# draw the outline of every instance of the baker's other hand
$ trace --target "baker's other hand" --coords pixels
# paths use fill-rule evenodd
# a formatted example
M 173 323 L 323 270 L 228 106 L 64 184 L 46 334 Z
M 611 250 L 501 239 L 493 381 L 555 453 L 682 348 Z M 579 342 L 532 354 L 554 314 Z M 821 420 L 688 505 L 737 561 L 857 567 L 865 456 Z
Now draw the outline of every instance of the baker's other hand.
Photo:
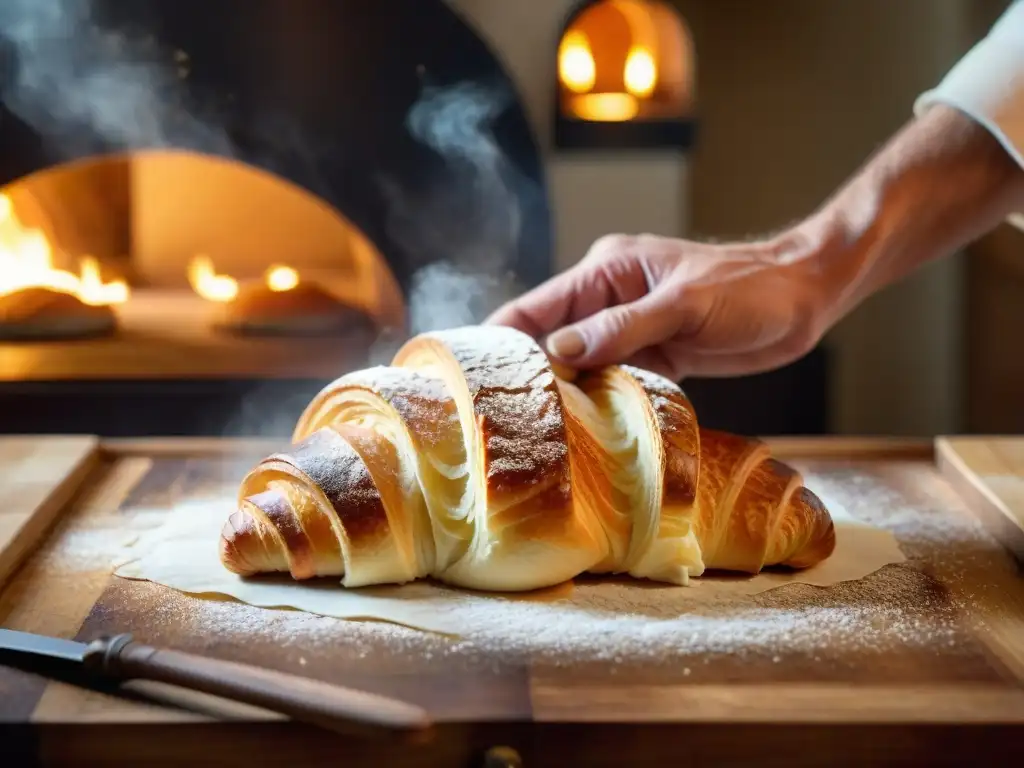
M 815 247 L 806 238 L 794 232 L 762 242 L 720 245 L 647 235 L 611 235 L 598 240 L 578 264 L 497 310 L 486 322 L 514 327 L 538 339 L 545 339 L 549 354 L 557 362 L 577 370 L 624 362 L 658 372 L 676 381 L 688 376 L 727 376 L 774 369 L 803 356 L 814 347 L 827 326 L 825 306 L 828 300 L 818 275 L 804 267 L 802 253 Z

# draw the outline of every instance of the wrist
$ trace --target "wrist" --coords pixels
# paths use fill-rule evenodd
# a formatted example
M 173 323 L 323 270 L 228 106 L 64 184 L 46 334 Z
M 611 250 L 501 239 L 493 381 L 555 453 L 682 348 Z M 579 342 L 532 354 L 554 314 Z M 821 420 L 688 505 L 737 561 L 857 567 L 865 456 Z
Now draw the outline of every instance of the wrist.
M 1024 209 L 1024 171 L 989 132 L 961 112 L 939 106 L 912 122 L 881 150 L 826 204 L 784 238 L 782 252 L 790 254 L 792 261 L 800 263 L 837 319 L 871 294 L 908 275 L 926 262 L 948 256 L 1000 224 L 1013 211 Z

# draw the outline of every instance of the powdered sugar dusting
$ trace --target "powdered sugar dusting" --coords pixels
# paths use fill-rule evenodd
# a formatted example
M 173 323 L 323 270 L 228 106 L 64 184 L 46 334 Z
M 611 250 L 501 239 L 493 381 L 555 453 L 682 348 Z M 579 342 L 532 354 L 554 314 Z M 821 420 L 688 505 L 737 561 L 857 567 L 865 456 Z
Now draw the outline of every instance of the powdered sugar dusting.
M 387 401 L 397 400 L 403 401 L 411 397 L 426 401 L 437 401 L 442 405 L 453 402 L 443 381 L 419 373 L 410 369 L 387 366 L 379 366 L 352 372 L 340 378 L 330 388 L 330 392 L 350 387 L 361 387 L 376 393 Z
M 479 393 L 474 404 L 484 432 L 488 479 L 496 487 L 509 486 L 513 487 L 537 483 L 553 475 L 567 475 L 568 459 L 565 429 L 559 394 L 555 391 L 552 378 L 552 389 L 535 388 L 511 392 L 500 390 Z
M 639 382 L 653 398 L 662 398 L 668 400 L 677 400 L 681 397 L 685 397 L 683 390 L 676 384 L 665 377 L 648 370 L 629 365 L 618 366 Z
M 483 435 L 488 484 L 492 491 L 519 493 L 525 486 L 547 487 L 553 483 L 568 488 L 568 456 L 561 398 L 547 356 L 532 338 L 514 329 L 498 327 L 464 327 L 426 334 L 445 345 L 460 368 L 472 401 L 475 418 Z
M 515 329 L 497 326 L 468 326 L 425 334 L 424 338 L 434 338 L 446 346 L 459 364 L 472 394 L 482 389 L 515 390 L 534 388 L 554 390 L 554 377 L 547 356 L 534 339 Z

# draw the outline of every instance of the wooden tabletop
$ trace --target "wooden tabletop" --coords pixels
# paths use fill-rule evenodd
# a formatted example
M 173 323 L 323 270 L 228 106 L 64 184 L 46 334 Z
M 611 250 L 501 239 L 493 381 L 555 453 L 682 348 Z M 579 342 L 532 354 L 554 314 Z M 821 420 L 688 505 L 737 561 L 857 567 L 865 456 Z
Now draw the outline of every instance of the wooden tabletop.
M 822 765 L 951 764 L 1018 761 L 1024 756 L 1024 588 L 1012 559 L 937 470 L 930 442 L 832 439 L 772 441 L 779 454 L 831 489 L 847 489 L 851 513 L 889 522 L 909 560 L 855 582 L 822 589 L 791 585 L 752 598 L 749 606 L 694 622 L 694 636 L 659 654 L 650 642 L 634 655 L 612 649 L 574 661 L 558 654 L 559 642 L 519 649 L 490 640 L 445 639 L 414 632 L 185 596 L 165 587 L 111 577 L 111 560 L 132 532 L 157 524 L 173 505 L 205 495 L 232 492 L 244 470 L 276 445 L 195 439 L 96 442 L 88 438 L 0 438 L 0 487 L 5 499 L 22 498 L 20 518 L 3 530 L 24 529 L 31 506 L 46 508 L 36 551 L 24 547 L 7 561 L 16 570 L 0 591 L 0 626 L 83 640 L 128 629 L 142 642 L 258 664 L 395 696 L 425 706 L 440 725 L 434 741 L 414 748 L 392 743 L 350 742 L 261 713 L 244 712 L 218 701 L 149 686 L 109 694 L 18 669 L 0 668 L 0 719 L 15 726 L 5 744 L 12 753 L 50 764 L 74 764 L 86 757 L 129 765 L 182 764 L 205 757 L 230 766 L 343 759 L 346 765 L 482 765 L 486 749 L 507 744 L 517 751 L 525 765 L 661 765 L 675 757 L 693 764 Z

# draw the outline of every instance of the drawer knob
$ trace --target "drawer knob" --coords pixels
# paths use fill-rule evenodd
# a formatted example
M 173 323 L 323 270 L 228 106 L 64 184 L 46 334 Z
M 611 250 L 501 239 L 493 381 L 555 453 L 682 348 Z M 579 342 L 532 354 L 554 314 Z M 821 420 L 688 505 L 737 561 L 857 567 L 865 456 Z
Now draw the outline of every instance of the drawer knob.
M 523 762 L 518 752 L 510 747 L 504 746 L 498 746 L 488 749 L 484 757 L 483 768 L 522 768 Z

